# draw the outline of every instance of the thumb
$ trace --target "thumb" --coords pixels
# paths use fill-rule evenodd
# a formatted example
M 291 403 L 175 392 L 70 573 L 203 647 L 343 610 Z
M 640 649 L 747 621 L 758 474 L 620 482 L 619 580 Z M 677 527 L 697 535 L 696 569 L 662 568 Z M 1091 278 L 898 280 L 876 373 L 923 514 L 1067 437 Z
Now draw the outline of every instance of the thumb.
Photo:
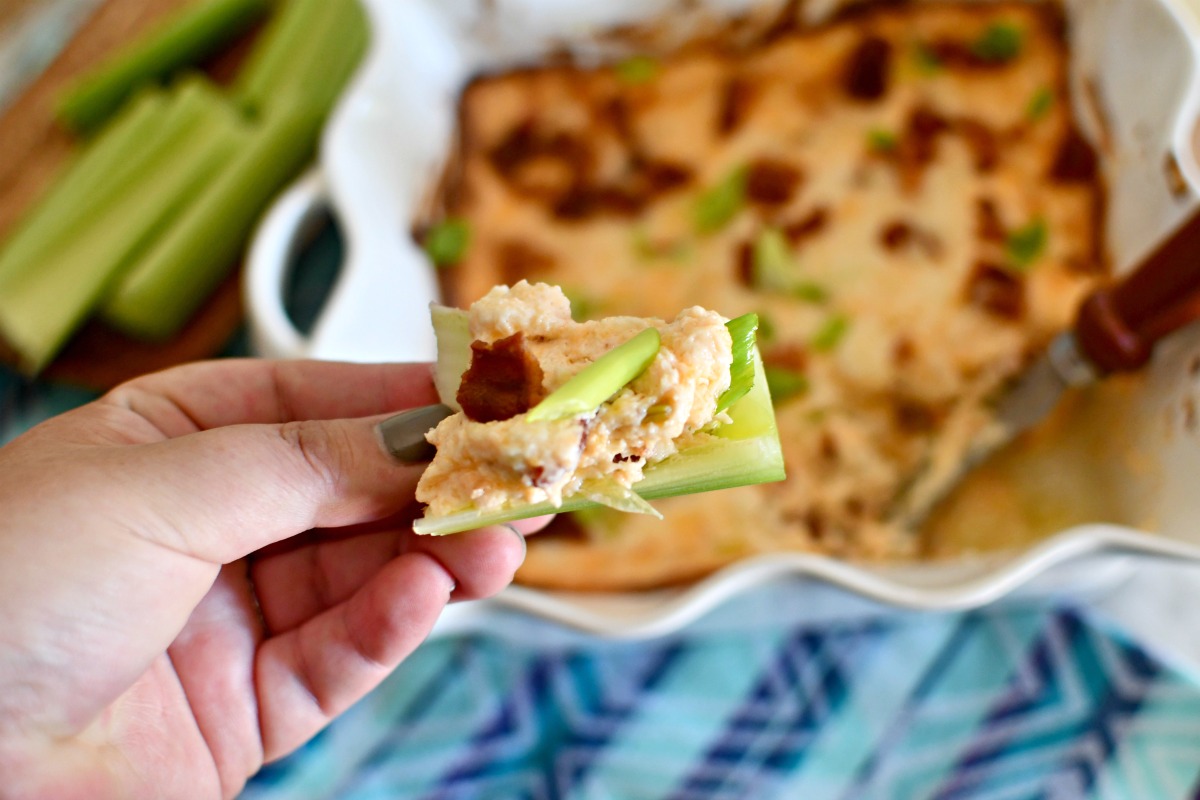
M 126 477 L 139 482 L 138 492 L 145 499 L 146 517 L 137 521 L 143 535 L 171 548 L 214 563 L 228 563 L 275 542 L 316 527 L 338 527 L 371 521 L 396 513 L 414 501 L 414 489 L 425 465 L 402 464 L 385 451 L 377 426 L 382 417 L 226 426 L 118 451 L 128 462 L 121 467 Z M 414 438 L 423 437 L 424 430 L 413 430 Z

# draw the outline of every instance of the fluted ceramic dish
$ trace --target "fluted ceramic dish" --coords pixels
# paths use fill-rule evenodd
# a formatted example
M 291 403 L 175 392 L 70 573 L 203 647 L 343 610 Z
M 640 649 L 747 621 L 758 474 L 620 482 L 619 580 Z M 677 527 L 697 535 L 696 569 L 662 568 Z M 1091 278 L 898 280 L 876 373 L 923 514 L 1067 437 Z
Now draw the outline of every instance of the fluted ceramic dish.
M 571 47 L 584 58 L 620 57 L 599 34 L 620 25 L 654 20 L 684 5 L 676 0 L 366 0 L 375 33 L 369 55 L 334 116 L 323 140 L 319 166 L 280 199 L 261 226 L 252 249 L 245 291 L 253 341 L 261 355 L 355 360 L 433 360 L 434 341 L 426 307 L 438 294 L 432 268 L 410 237 L 408 222 L 430 191 L 453 141 L 457 96 L 464 82 L 481 71 L 534 61 L 552 49 Z M 881 603 L 913 608 L 963 609 L 1005 598 L 1094 590 L 1127 575 L 1142 556 L 1200 560 L 1200 435 L 1194 433 L 1200 400 L 1200 329 L 1191 326 L 1160 347 L 1126 426 L 1138 437 L 1144 469 L 1157 476 L 1155 491 L 1141 500 L 1140 518 L 1153 520 L 1153 533 L 1112 525 L 1089 525 L 1062 531 L 1025 550 L 946 562 L 889 566 L 862 566 L 812 554 L 780 554 L 747 559 L 685 588 L 614 595 L 587 595 L 512 587 L 490 602 L 458 608 L 451 622 L 467 624 L 488 609 L 513 608 L 595 633 L 628 637 L 657 635 L 679 628 L 734 595 L 777 580 L 818 579 Z M 1072 55 L 1071 85 L 1083 131 L 1105 139 L 1103 159 L 1109 190 L 1107 247 L 1117 271 L 1127 268 L 1200 207 L 1200 166 L 1196 158 L 1200 95 L 1200 0 L 1066 0 Z M 313 220 L 330 209 L 338 216 L 346 238 L 346 261 L 311 334 L 303 335 L 291 325 L 281 303 L 291 258 Z M 686 37 L 689 20 L 779 5 L 748 0 L 687 2 L 690 16 L 673 17 L 671 29 Z M 811 2 L 802 7 L 813 22 L 837 8 L 837 2 Z

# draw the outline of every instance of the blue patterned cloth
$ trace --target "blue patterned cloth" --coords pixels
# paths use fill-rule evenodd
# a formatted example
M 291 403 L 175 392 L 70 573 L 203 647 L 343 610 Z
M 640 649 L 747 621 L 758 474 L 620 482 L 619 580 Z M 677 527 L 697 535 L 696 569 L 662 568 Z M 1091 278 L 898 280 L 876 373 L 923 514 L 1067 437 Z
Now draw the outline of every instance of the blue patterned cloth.
M 298 752 L 264 769 L 245 790 L 245 800 L 312 798 L 371 800 L 386 798 L 756 798 L 1180 798 L 1193 796 L 1200 773 L 1200 693 L 1194 680 L 1070 608 L 1023 607 L 958 614 L 885 614 L 822 624 L 756 625 L 751 632 L 675 636 L 645 643 L 582 641 L 559 647 L 508 641 L 502 634 L 450 637 L 426 643 L 377 691 Z M 797 583 L 777 598 L 803 602 L 806 588 Z

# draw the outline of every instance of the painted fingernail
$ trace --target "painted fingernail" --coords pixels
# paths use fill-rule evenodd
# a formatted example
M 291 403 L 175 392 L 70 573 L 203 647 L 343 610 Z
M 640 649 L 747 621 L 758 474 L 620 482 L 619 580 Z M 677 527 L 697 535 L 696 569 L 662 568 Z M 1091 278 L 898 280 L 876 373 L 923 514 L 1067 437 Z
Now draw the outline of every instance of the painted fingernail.
M 449 407 L 440 404 L 411 409 L 400 413 L 381 421 L 377 427 L 383 447 L 388 454 L 398 461 L 409 464 L 416 464 L 430 461 L 434 457 L 435 449 L 425 438 L 426 434 L 444 419 L 454 413 Z
M 527 553 L 527 541 L 524 535 L 513 525 L 503 525 L 508 529 L 520 540 L 522 549 L 522 556 L 518 566 L 524 563 Z

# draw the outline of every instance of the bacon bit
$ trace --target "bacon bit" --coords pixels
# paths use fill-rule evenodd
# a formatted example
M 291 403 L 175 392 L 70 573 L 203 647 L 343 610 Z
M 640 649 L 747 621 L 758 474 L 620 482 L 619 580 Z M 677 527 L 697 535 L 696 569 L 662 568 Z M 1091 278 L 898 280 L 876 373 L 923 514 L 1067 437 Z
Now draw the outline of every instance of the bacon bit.
M 852 496 L 845 499 L 843 506 L 845 512 L 852 517 L 862 517 L 866 511 L 866 502 L 860 497 L 856 497 Z
M 916 348 L 914 342 L 906 336 L 902 336 L 896 340 L 893 346 L 892 353 L 893 363 L 899 366 L 904 366 L 912 362 L 916 355 Z
M 813 539 L 819 541 L 823 539 L 827 529 L 827 525 L 825 517 L 820 510 L 815 508 L 810 510 L 804 515 L 803 522 Z
M 988 173 L 994 170 L 999 160 L 999 149 L 994 132 L 987 126 L 979 121 L 967 118 L 955 121 L 955 128 L 963 137 L 973 152 L 976 170 L 980 173 Z
M 639 160 L 635 163 L 634 181 L 642 188 L 641 194 L 647 199 L 685 187 L 693 180 L 693 171 L 685 164 L 668 160 Z
M 619 139 L 628 144 L 632 143 L 635 138 L 628 101 L 621 94 L 612 97 L 601 106 L 601 118 L 607 121 Z
M 619 216 L 634 216 L 646 205 L 644 198 L 623 188 L 610 186 L 590 187 L 575 183 L 553 206 L 552 213 L 556 218 L 566 221 L 578 221 L 599 213 L 607 212 Z
M 966 298 L 968 302 L 995 316 L 1009 320 L 1019 320 L 1025 313 L 1024 280 L 1003 267 L 980 260 L 976 265 L 966 287 Z
M 754 288 L 754 246 L 752 241 L 742 241 L 736 247 L 734 257 L 734 275 L 738 283 L 744 286 Z
M 934 160 L 936 155 L 937 137 L 951 128 L 944 117 L 927 106 L 919 105 L 913 109 L 909 116 L 896 154 L 902 183 L 908 189 L 914 189 L 919 183 L 925 167 Z
M 976 232 L 981 240 L 1003 244 L 1007 238 L 1007 233 L 1000 218 L 995 202 L 991 198 L 983 197 L 976 201 L 976 213 L 977 223 Z
M 716 130 L 719 136 L 727 136 L 731 134 L 744 122 L 755 99 L 754 86 L 744 78 L 737 76 L 733 76 L 727 80 L 722 90 L 716 121 Z
M 637 454 L 632 454 L 627 456 L 620 453 L 618 453 L 613 456 L 612 463 L 625 463 L 627 462 L 636 463 L 641 460 L 641 456 Z
M 1006 67 L 1015 59 L 984 58 L 977 53 L 970 43 L 951 38 L 940 38 L 923 44 L 925 49 L 935 61 L 946 68 L 964 70 L 970 69 L 977 70 L 993 70 Z
M 935 429 L 942 415 L 939 411 L 925 404 L 905 399 L 897 399 L 893 406 L 893 413 L 896 424 L 903 431 L 914 434 L 931 432 Z
M 1072 126 L 1064 136 L 1050 170 L 1051 179 L 1060 183 L 1085 183 L 1093 181 L 1096 177 L 1098 161 L 1095 152 L 1090 143 Z
M 808 366 L 808 351 L 803 345 L 795 343 L 787 343 L 774 346 L 764 352 L 763 357 L 764 364 L 799 373 L 805 372 Z
M 892 46 L 888 41 L 878 36 L 868 36 L 861 41 L 850 54 L 845 65 L 842 77 L 843 88 L 850 97 L 864 101 L 875 101 L 880 99 L 887 93 Z
M 478 340 L 471 343 L 472 357 L 470 367 L 463 376 L 456 397 L 468 419 L 478 422 L 488 422 L 508 419 L 529 410 L 541 398 L 543 374 L 539 364 L 524 348 L 522 333 L 518 333 L 490 344 Z
M 941 256 L 943 250 L 941 241 L 935 234 L 900 220 L 896 220 L 885 226 L 880 233 L 880 242 L 884 248 L 890 252 L 895 252 L 905 248 L 915 248 L 928 258 L 936 260 Z
M 496 249 L 496 260 L 502 282 L 508 285 L 514 284 L 523 278 L 533 277 L 551 272 L 556 265 L 556 261 L 553 256 L 530 244 L 516 239 L 509 239 L 501 242 Z
M 816 235 L 827 226 L 829 213 L 825 207 L 818 207 L 806 216 L 795 222 L 789 223 L 783 226 L 782 232 L 792 246 L 796 246 L 803 241 Z
M 750 163 L 747 168 L 746 185 L 746 196 L 752 202 L 769 207 L 784 205 L 792 198 L 797 186 L 803 178 L 803 174 L 799 168 L 785 161 L 768 158 L 760 158 Z
M 840 449 L 837 441 L 832 434 L 827 431 L 823 431 L 820 437 L 819 444 L 819 452 L 822 458 L 829 462 L 837 462 L 840 457 Z

